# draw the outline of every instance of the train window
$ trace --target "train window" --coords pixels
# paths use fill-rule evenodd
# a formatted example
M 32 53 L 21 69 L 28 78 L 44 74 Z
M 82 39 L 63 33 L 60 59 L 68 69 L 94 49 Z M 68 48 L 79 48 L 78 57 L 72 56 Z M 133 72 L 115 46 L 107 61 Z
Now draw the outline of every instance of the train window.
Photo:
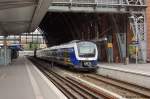
M 53 51 L 53 56 L 55 56 L 55 51 Z
M 69 50 L 68 49 L 64 49 L 64 57 L 69 58 Z
M 94 44 L 86 42 L 82 42 L 84 43 L 79 43 L 78 46 L 78 50 L 80 58 L 81 57 L 94 57 L 95 55 L 96 50 L 96 46 Z
M 57 52 L 56 50 L 56 56 L 60 55 L 59 54 L 58 50 Z
M 49 52 L 50 56 L 52 56 L 52 52 L 51 51 Z
M 55 56 L 55 51 L 53 51 L 53 56 Z
M 51 54 L 52 52 L 52 56 L 54 56 L 54 52 L 52 50 Z
M 61 55 L 63 58 L 64 56 L 64 52 L 62 50 Z
M 59 50 L 58 55 L 60 58 L 61 56 L 61 52 Z
M 61 57 L 64 57 L 64 49 L 61 49 Z
M 50 51 L 47 51 L 47 55 L 50 56 Z
M 72 48 L 70 48 L 68 49 L 69 53 L 74 51 L 74 49 Z
M 56 52 L 55 51 L 53 52 L 54 56 L 56 56 Z

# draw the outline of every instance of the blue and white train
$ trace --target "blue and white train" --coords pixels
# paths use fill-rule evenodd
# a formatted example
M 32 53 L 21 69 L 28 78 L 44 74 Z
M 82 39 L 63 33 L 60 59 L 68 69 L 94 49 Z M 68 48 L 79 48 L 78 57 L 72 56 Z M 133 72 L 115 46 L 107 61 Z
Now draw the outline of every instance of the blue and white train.
M 60 46 L 55 46 L 39 50 L 36 51 L 36 57 L 39 58 L 53 62 L 57 63 L 62 64 L 69 67 L 77 70 L 84 71 L 96 70 L 98 68 L 97 64 L 98 52 L 96 44 L 92 42 L 88 41 L 82 41 L 77 40 L 70 42 L 66 44 L 58 45 Z

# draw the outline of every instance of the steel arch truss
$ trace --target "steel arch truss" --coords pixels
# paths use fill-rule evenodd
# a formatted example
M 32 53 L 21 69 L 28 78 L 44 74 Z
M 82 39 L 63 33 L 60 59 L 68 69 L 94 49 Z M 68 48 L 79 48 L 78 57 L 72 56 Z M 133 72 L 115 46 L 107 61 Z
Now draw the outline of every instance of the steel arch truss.
M 136 42 L 138 43 L 139 52 L 138 59 L 143 60 L 143 62 L 146 62 L 146 42 L 147 44 L 146 38 L 147 34 L 146 27 L 146 15 L 145 17 L 146 11 L 146 0 L 51 0 L 51 4 L 49 8 L 49 12 L 69 12 L 91 12 L 96 13 L 94 12 L 103 13 L 128 13 L 129 15 L 130 25 L 132 28 L 132 29 L 134 36 L 137 36 Z M 96 30 L 96 27 L 95 28 Z
M 145 0 L 126 0 L 127 4 L 136 5 L 144 5 L 145 4 Z

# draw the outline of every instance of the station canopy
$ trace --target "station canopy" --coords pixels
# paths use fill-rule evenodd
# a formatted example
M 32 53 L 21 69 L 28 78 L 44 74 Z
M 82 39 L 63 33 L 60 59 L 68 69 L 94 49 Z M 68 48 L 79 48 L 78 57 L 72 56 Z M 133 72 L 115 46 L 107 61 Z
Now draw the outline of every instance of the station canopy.
M 48 9 L 50 0 L 0 0 L 0 35 L 12 35 L 21 33 L 30 32 L 34 31 L 38 26 L 43 18 Z

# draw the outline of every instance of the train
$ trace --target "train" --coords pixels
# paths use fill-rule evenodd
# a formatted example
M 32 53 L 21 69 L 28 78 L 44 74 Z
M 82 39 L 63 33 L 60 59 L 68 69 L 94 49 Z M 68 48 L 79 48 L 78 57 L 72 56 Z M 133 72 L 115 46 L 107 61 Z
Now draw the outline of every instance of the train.
M 35 51 L 34 56 L 36 56 L 36 58 L 39 58 L 48 61 L 56 63 L 61 64 L 70 68 L 73 69 L 81 71 L 93 71 L 97 70 L 98 66 L 97 67 L 98 52 L 96 44 L 90 41 L 83 41 L 79 40 L 75 40 L 68 43 L 64 44 L 63 44 L 56 46 L 49 47 L 44 49 L 37 50 Z

